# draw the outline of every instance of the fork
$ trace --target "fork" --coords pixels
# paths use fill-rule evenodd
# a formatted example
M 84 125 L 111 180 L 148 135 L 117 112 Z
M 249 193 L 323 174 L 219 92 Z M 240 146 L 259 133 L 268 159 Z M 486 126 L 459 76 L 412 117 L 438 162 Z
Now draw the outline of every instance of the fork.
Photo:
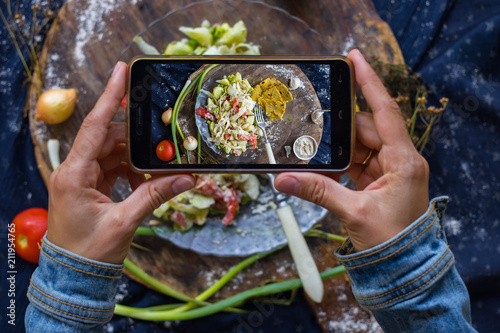
M 291 206 L 286 202 L 289 196 L 280 192 L 275 188 L 274 183 L 275 178 L 273 174 L 269 173 L 267 175 L 270 181 L 275 203 L 277 207 L 276 211 L 280 220 L 284 232 L 288 242 L 288 246 L 299 276 L 302 282 L 305 291 L 310 298 L 316 303 L 320 303 L 323 297 L 324 289 L 320 274 L 311 253 L 298 224 Z
M 263 111 L 258 102 L 254 108 L 254 113 L 256 118 L 257 126 L 263 131 L 264 135 L 266 151 L 268 156 L 269 162 L 271 164 L 276 164 L 275 158 L 269 141 L 267 137 L 266 130 L 266 123 L 264 118 Z

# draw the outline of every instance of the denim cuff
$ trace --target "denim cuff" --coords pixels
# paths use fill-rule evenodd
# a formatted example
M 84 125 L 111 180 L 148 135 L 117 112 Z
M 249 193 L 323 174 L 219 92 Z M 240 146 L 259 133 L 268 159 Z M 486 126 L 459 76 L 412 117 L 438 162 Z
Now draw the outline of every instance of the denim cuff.
M 115 303 L 115 296 L 119 279 L 122 275 L 123 265 L 108 264 L 84 258 L 52 244 L 45 236 L 42 241 L 39 265 L 32 276 L 28 292 L 28 297 L 31 303 L 35 308 L 49 316 L 54 317 L 76 328 L 84 329 L 94 325 L 102 325 L 112 319 Z
M 370 310 L 387 308 L 421 294 L 434 285 L 447 272 L 453 267 L 454 257 L 448 246 L 442 224 L 445 209 L 448 201 L 448 197 L 439 197 L 432 200 L 426 213 L 400 233 L 390 240 L 370 249 L 356 253 L 349 238 L 336 252 L 336 256 L 346 268 L 352 284 L 353 293 L 361 306 Z

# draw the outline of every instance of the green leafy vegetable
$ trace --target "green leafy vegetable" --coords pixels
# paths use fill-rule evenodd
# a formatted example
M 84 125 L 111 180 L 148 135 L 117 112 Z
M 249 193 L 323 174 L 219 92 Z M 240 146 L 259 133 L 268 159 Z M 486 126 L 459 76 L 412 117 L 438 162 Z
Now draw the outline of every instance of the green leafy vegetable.
M 190 27 L 182 26 L 178 29 L 188 37 L 180 40 L 169 43 L 164 52 L 167 55 L 236 55 L 260 55 L 259 46 L 251 43 L 247 43 L 247 29 L 245 23 L 241 20 L 237 22 L 232 26 L 225 22 L 219 25 L 212 25 L 205 19 L 199 27 Z

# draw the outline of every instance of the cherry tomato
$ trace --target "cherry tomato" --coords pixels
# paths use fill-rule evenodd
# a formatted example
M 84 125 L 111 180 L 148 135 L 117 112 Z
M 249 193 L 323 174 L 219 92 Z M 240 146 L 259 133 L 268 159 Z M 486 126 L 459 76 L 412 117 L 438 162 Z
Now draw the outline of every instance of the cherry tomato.
M 127 94 L 125 94 L 125 95 L 121 101 L 120 106 L 122 109 L 126 110 L 127 106 Z
M 163 140 L 157 145 L 156 152 L 158 158 L 163 161 L 169 161 L 173 159 L 176 155 L 174 143 L 170 140 Z
M 42 239 L 47 229 L 48 217 L 48 211 L 43 208 L 29 208 L 19 213 L 12 221 L 13 232 L 15 248 L 16 253 L 22 258 L 32 263 L 38 263 L 40 254 L 41 239 Z

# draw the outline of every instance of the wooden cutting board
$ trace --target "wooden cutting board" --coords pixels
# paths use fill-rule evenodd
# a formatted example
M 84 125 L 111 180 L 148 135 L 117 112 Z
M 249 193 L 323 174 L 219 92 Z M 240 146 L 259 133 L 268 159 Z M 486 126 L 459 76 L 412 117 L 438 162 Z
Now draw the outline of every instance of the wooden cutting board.
M 300 0 L 232 1 L 217 0 L 198 2 L 185 0 L 151 1 L 70 0 L 62 8 L 47 37 L 40 59 L 43 76 L 35 76 L 30 92 L 30 125 L 39 171 L 47 184 L 51 171 L 46 144 L 49 138 L 58 138 L 61 143 L 61 159 L 66 157 L 81 123 L 102 92 L 113 66 L 119 59 L 127 61 L 139 51 L 131 43 L 132 37 L 144 31 L 143 36 L 150 42 L 154 42 L 162 50 L 168 42 L 183 37 L 178 31 L 180 25 L 196 26 L 204 19 L 209 19 L 212 23 L 228 21 L 232 24 L 242 18 L 248 27 L 248 39 L 262 46 L 262 54 L 346 54 L 352 48 L 357 47 L 367 56 L 377 56 L 380 60 L 402 65 L 403 57 L 391 30 L 379 17 L 369 0 L 321 0 L 306 2 Z M 137 237 L 136 242 L 152 251 L 131 248 L 129 258 L 149 274 L 185 293 L 193 296 L 205 289 L 220 275 L 242 259 L 204 256 L 178 248 L 169 243 L 150 237 Z M 326 300 L 320 305 L 312 305 L 318 316 L 318 320 L 324 331 L 334 331 L 335 323 L 338 319 L 369 323 L 373 320 L 357 306 L 350 293 L 348 281 L 343 276 L 326 282 Z M 260 285 L 269 280 L 279 280 L 296 276 L 287 248 L 257 263 L 240 275 L 232 285 L 218 293 L 217 298 L 225 297 L 241 290 Z M 71 118 L 61 125 L 49 126 L 35 120 L 37 95 L 43 90 L 55 87 L 65 88 L 74 87 L 79 91 L 77 106 Z M 332 253 L 339 244 L 330 241 L 308 240 L 321 271 L 337 264 Z M 333 215 L 329 215 L 322 221 L 323 229 L 342 232 L 342 227 Z M 114 192 L 113 199 L 121 200 L 126 186 L 122 181 L 120 190 Z M 123 113 L 114 120 L 123 121 Z

